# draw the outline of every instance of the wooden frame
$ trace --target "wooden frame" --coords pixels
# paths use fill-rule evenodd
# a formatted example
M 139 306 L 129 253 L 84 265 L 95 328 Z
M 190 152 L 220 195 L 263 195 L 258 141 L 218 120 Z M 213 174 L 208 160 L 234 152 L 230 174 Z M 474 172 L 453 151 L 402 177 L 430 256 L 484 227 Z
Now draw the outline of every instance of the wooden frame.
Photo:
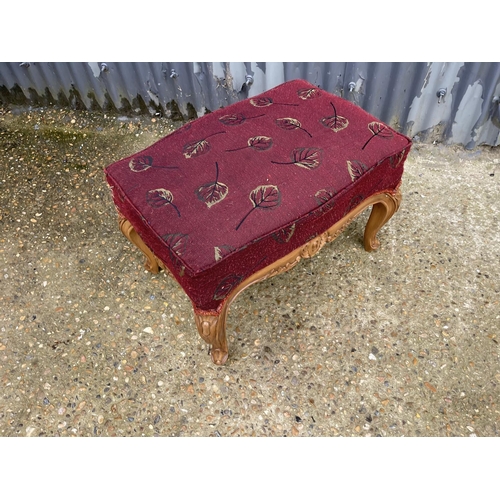
M 366 225 L 364 235 L 364 247 L 366 251 L 376 250 L 380 244 L 377 238 L 377 233 L 399 208 L 402 198 L 399 185 L 394 191 L 385 191 L 377 193 L 364 200 L 349 213 L 326 231 L 272 264 L 253 274 L 239 284 L 227 297 L 218 313 L 200 311 L 194 308 L 194 316 L 199 334 L 211 347 L 211 356 L 214 363 L 221 366 L 228 360 L 228 350 L 226 334 L 226 320 L 230 305 L 242 291 L 251 285 L 290 270 L 297 265 L 302 258 L 310 258 L 320 251 L 325 244 L 336 239 L 352 221 L 368 207 L 373 207 Z M 158 259 L 142 240 L 128 220 L 120 215 L 119 222 L 120 230 L 130 241 L 142 251 L 146 258 L 145 269 L 157 274 L 161 268 L 170 274 L 164 263 Z

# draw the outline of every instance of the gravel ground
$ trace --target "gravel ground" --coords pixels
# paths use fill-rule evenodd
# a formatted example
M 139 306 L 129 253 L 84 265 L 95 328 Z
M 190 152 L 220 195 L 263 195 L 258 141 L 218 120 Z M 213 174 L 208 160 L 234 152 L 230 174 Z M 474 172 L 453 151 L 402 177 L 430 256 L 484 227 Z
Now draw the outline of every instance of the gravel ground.
M 500 156 L 498 148 L 482 147 L 472 151 L 439 144 L 415 144 L 405 167 L 402 208 L 379 234 L 383 246 L 375 253 L 365 253 L 360 242 L 368 213 L 363 214 L 334 242 L 290 272 L 249 288 L 234 302 L 228 318 L 229 362 L 223 367 L 214 366 L 194 323 L 190 302 L 173 279 L 144 271 L 142 254 L 122 236 L 102 169 L 112 162 L 146 147 L 181 125 L 161 117 L 121 117 L 73 110 L 4 108 L 0 112 L 0 436 L 498 436 L 500 432 L 500 366 L 499 362 L 500 288 Z

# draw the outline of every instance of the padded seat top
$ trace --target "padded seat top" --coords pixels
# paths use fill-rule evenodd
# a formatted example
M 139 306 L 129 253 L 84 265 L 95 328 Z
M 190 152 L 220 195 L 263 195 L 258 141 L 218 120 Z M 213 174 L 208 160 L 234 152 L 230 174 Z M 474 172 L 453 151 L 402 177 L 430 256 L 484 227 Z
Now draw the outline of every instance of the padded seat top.
M 256 258 L 268 253 L 278 258 L 307 241 L 307 230 L 298 239 L 293 237 L 299 223 L 310 224 L 317 218 L 333 210 L 338 220 L 369 194 L 398 184 L 411 141 L 352 103 L 318 88 L 303 80 L 292 80 L 261 94 L 205 115 L 185 125 L 146 149 L 107 167 L 105 173 L 118 209 L 132 224 L 151 249 L 180 278 L 185 275 L 193 277 L 219 266 L 233 255 L 225 271 L 222 266 L 216 274 L 215 281 L 230 273 L 240 276 L 269 264 Z M 259 241 L 287 244 L 278 251 L 258 247 Z M 241 261 L 233 256 L 253 246 L 253 262 L 246 257 Z M 380 173 L 373 174 L 380 165 Z

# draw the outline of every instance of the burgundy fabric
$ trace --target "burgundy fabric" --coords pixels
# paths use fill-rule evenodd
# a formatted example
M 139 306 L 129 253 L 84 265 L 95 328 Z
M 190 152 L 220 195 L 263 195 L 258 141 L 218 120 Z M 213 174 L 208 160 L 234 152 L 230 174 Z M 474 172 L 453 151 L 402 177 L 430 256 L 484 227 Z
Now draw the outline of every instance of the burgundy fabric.
M 146 149 L 107 167 L 105 172 L 118 210 L 128 220 L 155 254 L 171 271 L 199 311 L 217 312 L 232 289 L 250 275 L 282 257 L 332 226 L 365 198 L 379 191 L 396 188 L 401 179 L 404 162 L 411 146 L 410 139 L 387 126 L 357 106 L 301 80 L 293 80 L 255 97 L 247 99 L 194 120 Z

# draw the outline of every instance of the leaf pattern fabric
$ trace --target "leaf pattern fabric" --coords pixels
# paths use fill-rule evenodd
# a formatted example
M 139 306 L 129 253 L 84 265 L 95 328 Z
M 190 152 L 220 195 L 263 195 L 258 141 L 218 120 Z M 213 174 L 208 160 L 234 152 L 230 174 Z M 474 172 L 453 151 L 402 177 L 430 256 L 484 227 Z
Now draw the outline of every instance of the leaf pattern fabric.
M 270 209 L 275 208 L 279 206 L 281 202 L 281 194 L 277 186 L 271 185 L 266 185 L 262 186 L 259 186 L 252 191 L 249 196 L 255 208 Z
M 265 151 L 271 148 L 273 144 L 272 138 L 264 136 L 256 136 L 248 139 L 246 146 L 234 149 L 226 150 L 228 152 L 239 151 L 244 149 L 249 148 L 253 149 L 257 151 Z
M 315 98 L 320 97 L 321 93 L 320 89 L 314 88 L 302 88 L 304 89 L 299 89 L 297 92 L 298 96 L 303 100 L 306 100 Z
M 203 139 L 191 142 L 184 145 L 183 150 L 184 155 L 187 159 L 199 156 L 208 153 L 211 149 L 211 145 L 208 140 L 208 138 L 212 137 L 219 134 L 224 134 L 224 131 L 220 131 L 212 134 Z
M 259 98 L 254 98 L 250 99 L 250 102 L 253 106 L 258 107 L 266 107 L 270 106 L 274 103 L 273 102 L 272 98 L 268 97 L 263 97 Z
M 214 293 L 213 298 L 218 301 L 222 300 L 228 296 L 234 288 L 235 289 L 242 281 L 244 276 L 232 274 L 222 280 L 218 285 Z
M 226 197 L 229 190 L 228 186 L 222 183 L 218 182 L 204 184 L 198 188 L 196 193 L 199 200 L 205 202 L 208 208 L 220 202 Z
M 363 201 L 365 197 L 364 195 L 360 193 L 353 196 L 344 212 L 344 216 L 351 212 L 351 211 Z
M 165 234 L 162 238 L 166 243 L 172 253 L 179 257 L 182 257 L 186 250 L 188 239 L 189 241 L 189 235 L 181 233 L 175 233 L 171 234 Z
M 301 123 L 297 119 L 291 118 L 279 118 L 276 120 L 276 124 L 281 128 L 285 130 L 301 130 L 307 134 L 308 136 L 312 138 L 312 136 L 307 130 L 303 128 Z
M 209 182 L 202 185 L 197 188 L 196 193 L 198 199 L 204 202 L 207 206 L 209 208 L 216 204 L 220 202 L 228 195 L 229 189 L 227 185 L 223 183 L 218 181 L 219 171 L 218 162 L 216 162 L 216 177 L 214 182 Z
M 325 188 L 327 189 L 322 189 L 316 192 L 314 196 L 318 206 L 321 206 L 327 203 L 333 205 L 335 194 L 336 196 L 336 191 L 332 188 Z
M 168 190 L 161 188 L 148 191 L 146 196 L 148 204 L 154 208 L 158 208 L 163 206 L 168 205 L 172 206 L 180 218 L 181 215 L 177 207 L 173 203 L 173 197 L 172 193 Z
M 371 140 L 377 137 L 378 138 L 387 140 L 393 138 L 393 134 L 389 127 L 384 124 L 380 122 L 372 121 L 374 122 L 369 123 L 368 126 L 369 131 L 373 134 L 364 144 L 361 149 L 364 150 L 366 146 L 370 143 Z
M 166 234 L 161 237 L 166 244 L 168 249 L 168 254 L 170 259 L 178 270 L 183 269 L 183 258 L 187 250 L 189 238 L 189 234 L 177 233 L 173 233 L 169 234 Z
M 259 118 L 265 116 L 265 114 L 261 114 L 256 116 L 246 116 L 242 113 L 236 113 L 234 114 L 226 115 L 220 118 L 219 117 L 219 121 L 225 125 L 230 126 L 241 125 L 247 121 L 252 119 Z
M 273 104 L 278 105 L 295 106 L 299 106 L 299 104 L 293 103 L 275 102 L 272 98 L 268 97 L 262 97 L 260 98 L 254 98 L 250 99 L 250 102 L 253 106 L 258 107 L 267 107 L 273 105 Z
M 218 261 L 222 259 L 231 253 L 235 250 L 235 247 L 234 247 L 230 245 L 222 245 L 214 247 L 215 262 L 216 261 Z
M 324 231 L 371 193 L 370 189 L 394 188 L 402 178 L 404 162 L 412 143 L 408 139 L 352 103 L 303 80 L 294 80 L 263 93 L 216 110 L 186 124 L 142 151 L 114 163 L 106 169 L 106 177 L 112 188 L 113 199 L 120 213 L 129 220 L 144 241 L 167 266 L 188 294 L 196 308 L 216 314 L 221 304 L 249 274 L 274 261 Z
M 407 151 L 403 149 L 399 154 L 390 157 L 390 164 L 391 168 L 397 168 L 403 164 L 403 160 L 405 156 L 406 152 Z
M 253 205 L 252 209 L 245 215 L 236 228 L 237 231 L 241 225 L 254 210 L 259 209 L 268 210 L 277 208 L 281 203 L 281 194 L 277 186 L 271 185 L 258 186 L 258 187 L 251 191 L 249 197 Z
M 338 132 L 347 128 L 349 124 L 349 120 L 346 118 L 337 114 L 336 108 L 334 104 L 330 103 L 334 111 L 334 115 L 326 117 L 324 117 L 320 120 L 323 125 L 328 128 L 335 132 Z
M 203 139 L 198 141 L 194 141 L 185 145 L 183 149 L 184 157 L 189 158 L 196 157 L 209 152 L 211 148 L 210 143 L 205 139 Z
M 148 169 L 152 166 L 153 158 L 150 156 L 142 155 L 131 159 L 129 163 L 129 168 L 134 172 L 140 172 L 144 171 Z
M 353 161 L 347 161 L 347 165 L 349 173 L 353 182 L 360 178 L 368 169 L 368 168 L 365 164 L 360 161 L 356 160 L 351 160 Z
M 214 300 L 222 300 L 229 296 L 230 293 L 243 281 L 245 277 L 253 274 L 266 259 L 268 257 L 264 256 L 255 262 L 253 266 L 249 268 L 247 268 L 245 273 L 239 274 L 232 273 L 227 276 L 221 281 L 219 283 L 216 288 L 213 296 Z
M 316 169 L 320 166 L 322 159 L 322 150 L 318 148 L 297 148 L 293 150 L 291 155 L 292 161 L 286 162 L 280 162 L 272 161 L 271 163 L 283 165 L 294 165 L 310 170 Z
M 281 244 L 284 244 L 289 242 L 294 234 L 296 225 L 294 224 L 288 228 L 284 228 L 274 233 L 273 234 L 272 236 L 274 240 Z
M 144 172 L 150 168 L 169 169 L 176 169 L 179 167 L 173 166 L 165 166 L 153 165 L 153 157 L 146 155 L 143 155 L 132 158 L 129 163 L 129 168 L 134 172 Z

